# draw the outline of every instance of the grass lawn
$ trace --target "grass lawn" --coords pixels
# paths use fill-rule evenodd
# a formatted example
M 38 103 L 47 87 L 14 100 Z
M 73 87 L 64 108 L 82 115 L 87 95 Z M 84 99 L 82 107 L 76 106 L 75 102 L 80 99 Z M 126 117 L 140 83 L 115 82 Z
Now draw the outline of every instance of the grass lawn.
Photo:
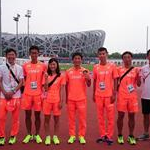
M 72 64 L 64 63 L 63 65 L 61 62 L 60 67 L 60 68 L 63 72 L 64 71 L 70 68 L 71 66 L 72 68 Z M 92 71 L 93 67 L 93 64 L 83 64 L 81 65 L 90 71 Z

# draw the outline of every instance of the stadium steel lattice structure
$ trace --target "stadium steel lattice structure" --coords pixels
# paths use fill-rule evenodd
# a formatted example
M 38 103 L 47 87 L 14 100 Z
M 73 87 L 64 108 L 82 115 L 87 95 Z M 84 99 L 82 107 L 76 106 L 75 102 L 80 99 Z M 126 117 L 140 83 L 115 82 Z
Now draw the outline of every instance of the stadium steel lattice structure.
M 40 50 L 42 55 L 50 56 L 51 55 L 56 55 L 61 56 L 70 55 L 75 51 L 79 51 L 85 54 L 94 53 L 99 47 L 103 46 L 103 45 L 105 38 L 105 32 L 102 30 L 94 30 L 92 31 L 88 31 L 71 33 L 61 34 L 49 34 L 45 35 L 37 34 L 30 34 L 29 41 L 29 45 L 35 45 L 39 46 Z M 28 38 L 27 34 L 19 34 L 18 37 L 18 45 L 16 42 L 16 36 L 15 34 L 3 33 L 2 36 L 2 46 L 3 52 L 8 48 L 13 48 L 18 50 L 18 53 L 19 57 L 27 57 L 28 52 L 27 51 L 27 42 Z M 18 46 L 18 47 L 15 46 L 19 45 Z

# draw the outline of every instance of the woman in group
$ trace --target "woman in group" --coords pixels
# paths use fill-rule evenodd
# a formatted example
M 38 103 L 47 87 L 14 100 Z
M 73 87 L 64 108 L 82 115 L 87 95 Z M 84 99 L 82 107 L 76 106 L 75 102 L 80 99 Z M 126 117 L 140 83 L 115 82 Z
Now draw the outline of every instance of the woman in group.
M 45 87 L 46 96 L 43 103 L 43 112 L 45 117 L 44 124 L 45 131 L 46 135 L 45 142 L 46 145 L 50 145 L 51 143 L 50 131 L 49 124 L 51 116 L 52 112 L 53 113 L 54 119 L 54 134 L 52 140 L 54 144 L 60 144 L 60 141 L 58 137 L 59 125 L 59 117 L 61 113 L 61 111 L 60 111 L 62 107 L 63 99 L 65 91 L 65 77 L 60 73 L 59 64 L 56 58 L 51 58 L 48 63 L 48 66 L 47 73 L 45 76 L 45 80 L 44 89 Z

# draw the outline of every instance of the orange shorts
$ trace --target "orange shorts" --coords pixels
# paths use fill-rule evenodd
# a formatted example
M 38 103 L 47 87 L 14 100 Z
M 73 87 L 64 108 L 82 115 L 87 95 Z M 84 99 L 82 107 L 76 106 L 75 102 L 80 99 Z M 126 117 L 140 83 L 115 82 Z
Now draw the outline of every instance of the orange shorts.
M 61 112 L 59 108 L 59 103 L 50 103 L 46 101 L 44 101 L 43 104 L 43 111 L 44 115 L 50 115 L 52 112 L 54 116 L 58 116 L 62 113 Z
M 117 109 L 118 111 L 127 112 L 138 112 L 138 101 L 136 96 L 131 98 L 127 98 L 121 95 L 118 95 L 117 105 Z
M 25 110 L 29 110 L 33 109 L 35 111 L 41 111 L 42 107 L 42 102 L 41 95 L 36 96 L 32 96 L 24 94 L 23 93 L 21 108 Z

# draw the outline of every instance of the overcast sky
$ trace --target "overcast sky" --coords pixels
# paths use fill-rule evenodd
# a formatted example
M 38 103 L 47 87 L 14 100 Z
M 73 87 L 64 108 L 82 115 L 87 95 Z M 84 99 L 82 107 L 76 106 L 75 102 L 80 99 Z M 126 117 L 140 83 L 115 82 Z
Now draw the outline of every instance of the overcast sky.
M 106 33 L 106 37 L 105 41 L 104 46 L 107 47 L 110 53 L 117 51 L 122 52 L 125 50 L 130 50 L 133 52 L 142 52 L 146 51 L 146 27 L 149 26 L 149 32 L 150 30 L 150 0 L 2 0 L 2 32 L 6 32 L 15 33 L 15 21 L 14 23 L 13 18 L 18 12 L 21 16 L 19 22 L 19 33 L 27 33 L 27 18 L 24 17 L 27 9 L 32 10 L 30 22 L 30 32 L 32 33 L 47 34 L 64 33 L 80 31 L 95 30 L 104 30 Z M 150 41 L 149 44 L 150 47 Z

